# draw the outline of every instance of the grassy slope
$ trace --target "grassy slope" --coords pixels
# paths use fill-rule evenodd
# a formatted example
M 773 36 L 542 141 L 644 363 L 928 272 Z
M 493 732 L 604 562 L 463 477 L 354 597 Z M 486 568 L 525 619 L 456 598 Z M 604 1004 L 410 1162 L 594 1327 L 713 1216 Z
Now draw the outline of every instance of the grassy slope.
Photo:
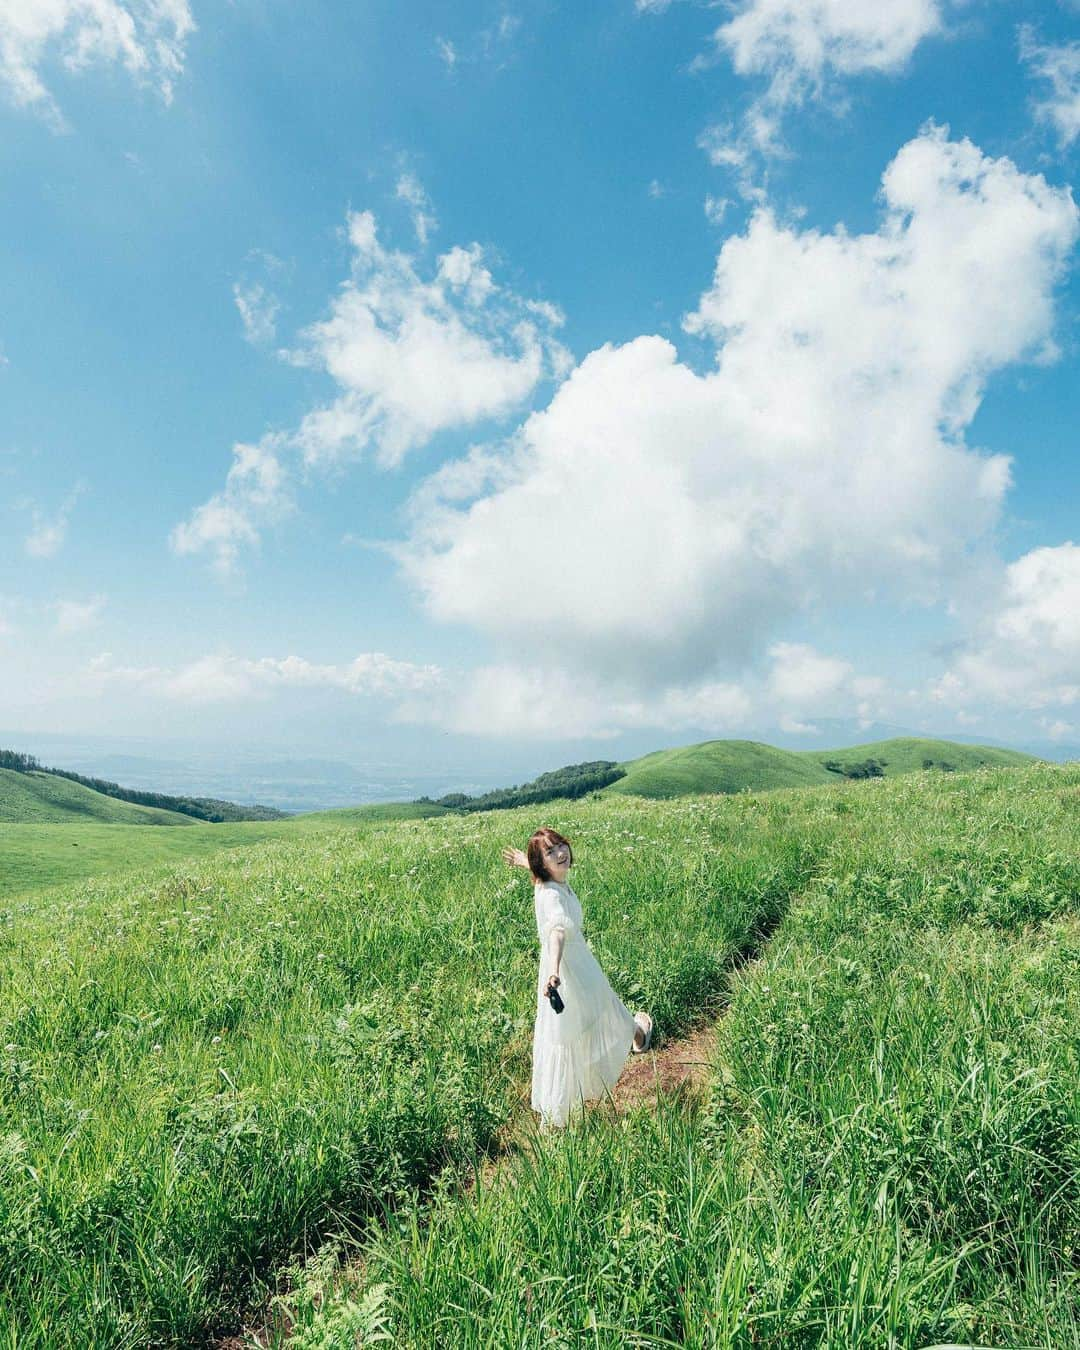
M 932 760 L 934 769 L 948 766 L 951 770 L 966 771 L 985 766 L 1018 766 L 1038 762 L 1036 757 L 1023 752 L 986 746 L 960 744 L 944 740 L 917 738 L 895 738 L 834 751 L 804 751 L 799 754 L 819 764 L 829 759 L 847 765 L 875 758 L 883 764 L 885 777 L 922 770 L 927 759 Z
M 661 799 L 697 792 L 731 792 L 805 786 L 837 781 L 838 775 L 823 768 L 825 759 L 853 764 L 871 757 L 884 761 L 885 776 L 921 770 L 926 759 L 964 771 L 985 765 L 1002 766 L 1037 762 L 1034 757 L 1020 752 L 927 739 L 901 738 L 838 750 L 791 752 L 753 741 L 717 740 L 655 752 L 623 764 L 627 775 L 603 790 L 604 795 L 636 795 Z
M 42 772 L 23 773 L 0 768 L 0 823 L 81 823 L 90 822 L 137 825 L 188 826 L 194 823 L 193 818 L 182 813 L 125 802 L 105 795 L 68 779 Z
M 157 828 L 116 824 L 28 824 L 0 831 L 0 901 L 89 878 L 123 874 L 157 864 L 202 858 L 220 851 L 241 848 L 278 836 L 290 830 L 291 822 L 240 822 L 211 824 L 192 820 L 190 829 Z
M 512 1185 L 464 1203 L 448 1185 L 414 1211 L 414 1190 L 447 1161 L 462 1161 L 525 1103 L 537 949 L 527 878 L 499 864 L 499 848 L 528 830 L 532 809 L 288 834 L 242 854 L 71 887 L 0 914 L 0 1347 L 193 1344 L 206 1326 L 228 1327 L 254 1277 L 323 1233 L 362 1227 L 395 1204 L 404 1217 L 370 1233 L 365 1278 L 386 1287 L 396 1346 L 549 1344 L 552 1328 L 581 1343 L 739 1345 L 787 1336 L 791 1346 L 870 1347 L 952 1341 L 1070 1346 L 1070 1235 L 1080 1231 L 1080 1118 L 1076 1095 L 1080 767 L 1039 766 L 668 802 L 632 798 L 560 803 L 557 822 L 579 847 L 573 881 L 586 906 L 588 940 L 623 999 L 651 1009 L 664 1036 L 731 1002 L 713 1096 L 702 1114 L 679 1110 L 550 1139 Z M 729 984 L 725 968 L 758 930 L 782 918 L 764 961 Z M 344 1350 L 357 1342 L 349 1310 L 327 1299 L 325 1336 L 304 1342 Z
M 124 803 L 56 776 L 0 770 L 0 822 L 18 823 L 18 829 L 0 829 L 0 901 L 63 884 L 164 863 L 205 857 L 219 851 L 236 849 L 273 838 L 446 814 L 444 808 L 407 803 L 372 804 L 343 810 L 305 813 L 284 821 L 202 822 L 186 815 Z
M 814 785 L 828 782 L 834 777 L 816 763 L 797 754 L 757 742 L 737 740 L 717 740 L 660 751 L 623 763 L 628 775 L 602 790 L 604 795 L 635 795 L 659 798 L 673 797 L 696 792 L 736 792 L 746 787 L 752 790 Z
M 762 1344 L 812 1350 L 877 1350 L 885 1346 L 1080 1347 L 1080 1031 L 1080 767 L 1036 766 L 971 774 L 926 774 L 819 790 L 647 804 L 678 823 L 691 857 L 771 818 L 772 832 L 814 842 L 825 851 L 759 960 L 734 977 L 705 1101 L 672 1097 L 616 1121 L 600 1110 L 569 1131 L 537 1137 L 510 1160 L 501 1184 L 464 1193 L 449 1185 L 408 1220 L 373 1226 L 348 1268 L 335 1275 L 333 1246 L 291 1274 L 295 1345 L 348 1350 L 357 1327 L 387 1326 L 394 1346 L 479 1350 L 491 1345 L 691 1346 L 707 1350 Z M 686 930 L 675 907 L 664 946 L 675 959 Z M 632 841 L 653 835 L 644 813 L 630 819 Z

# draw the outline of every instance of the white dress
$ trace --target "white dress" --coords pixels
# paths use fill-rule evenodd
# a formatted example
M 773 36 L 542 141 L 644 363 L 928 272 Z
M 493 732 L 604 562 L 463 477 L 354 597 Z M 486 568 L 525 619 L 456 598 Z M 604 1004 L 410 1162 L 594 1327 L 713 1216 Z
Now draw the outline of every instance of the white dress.
M 582 934 L 582 908 L 569 884 L 549 881 L 535 887 L 535 911 L 541 950 L 533 1047 L 532 1108 L 541 1114 L 542 1122 L 561 1126 L 567 1124 L 571 1109 L 583 1100 L 595 1101 L 614 1088 L 634 1042 L 635 1019 L 615 993 Z M 565 1009 L 557 1015 L 543 992 L 553 967 L 554 932 L 561 927 L 565 933 L 558 988 Z

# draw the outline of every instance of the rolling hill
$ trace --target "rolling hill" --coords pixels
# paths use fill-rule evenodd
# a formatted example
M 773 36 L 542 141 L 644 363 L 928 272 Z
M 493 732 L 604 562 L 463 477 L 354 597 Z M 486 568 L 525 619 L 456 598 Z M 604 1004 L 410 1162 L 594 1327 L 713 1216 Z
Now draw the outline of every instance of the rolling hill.
M 11 823 L 101 823 L 167 826 L 190 826 L 197 823 L 192 817 L 178 812 L 137 805 L 107 796 L 68 779 L 46 772 L 21 772 L 0 768 L 0 821 Z
M 1014 766 L 1036 762 L 1036 757 L 1017 751 L 930 739 L 898 738 L 839 750 L 787 751 L 754 741 L 716 740 L 660 751 L 621 764 L 627 775 L 602 790 L 603 795 L 634 795 L 653 798 L 665 798 L 700 792 L 718 793 L 806 786 L 839 781 L 848 776 L 858 776 L 858 767 L 875 760 L 884 778 L 929 768 L 963 771 L 986 766 Z M 836 771 L 825 768 L 826 762 L 840 766 Z

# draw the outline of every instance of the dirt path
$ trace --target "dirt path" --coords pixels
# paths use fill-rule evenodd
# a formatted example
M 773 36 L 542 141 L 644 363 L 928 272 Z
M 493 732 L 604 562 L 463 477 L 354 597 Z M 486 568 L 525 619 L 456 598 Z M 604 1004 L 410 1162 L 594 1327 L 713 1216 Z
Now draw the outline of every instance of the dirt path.
M 610 1111 L 612 1104 L 619 1115 L 644 1104 L 655 1110 L 661 1095 L 689 1098 L 698 1093 L 709 1077 L 716 1040 L 719 1019 L 680 1038 L 665 1042 L 656 1049 L 630 1056 L 610 1099 L 587 1105 L 587 1111 Z M 482 1158 L 479 1175 L 483 1185 L 497 1184 L 500 1168 L 528 1145 L 535 1118 L 527 1093 L 521 1098 L 521 1108 L 497 1134 L 489 1152 Z M 256 1324 L 216 1342 L 214 1350 L 251 1350 L 255 1345 L 264 1349 L 273 1343 L 267 1308 Z M 463 1199 L 475 1188 L 476 1174 L 462 1182 Z
M 644 1104 L 655 1110 L 661 1095 L 689 1098 L 697 1093 L 709 1075 L 716 1043 L 719 1019 L 678 1038 L 666 1041 L 658 1048 L 630 1056 L 610 1098 L 585 1106 L 588 1113 L 614 1111 L 619 1115 Z M 485 1187 L 494 1182 L 501 1167 L 515 1154 L 528 1147 L 536 1119 L 527 1090 L 521 1100 L 521 1110 L 497 1133 L 491 1148 L 481 1161 L 479 1178 Z M 475 1178 L 463 1185 L 463 1193 L 471 1191 L 475 1183 Z

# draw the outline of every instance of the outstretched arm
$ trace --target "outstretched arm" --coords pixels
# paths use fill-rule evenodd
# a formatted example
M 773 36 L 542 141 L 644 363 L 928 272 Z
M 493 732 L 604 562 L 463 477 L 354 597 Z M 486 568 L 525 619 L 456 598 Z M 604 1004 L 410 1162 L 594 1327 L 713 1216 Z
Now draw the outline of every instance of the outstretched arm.
M 529 866 L 528 860 L 524 851 L 507 846 L 503 848 L 501 855 L 504 861 L 513 866 L 528 868 Z

